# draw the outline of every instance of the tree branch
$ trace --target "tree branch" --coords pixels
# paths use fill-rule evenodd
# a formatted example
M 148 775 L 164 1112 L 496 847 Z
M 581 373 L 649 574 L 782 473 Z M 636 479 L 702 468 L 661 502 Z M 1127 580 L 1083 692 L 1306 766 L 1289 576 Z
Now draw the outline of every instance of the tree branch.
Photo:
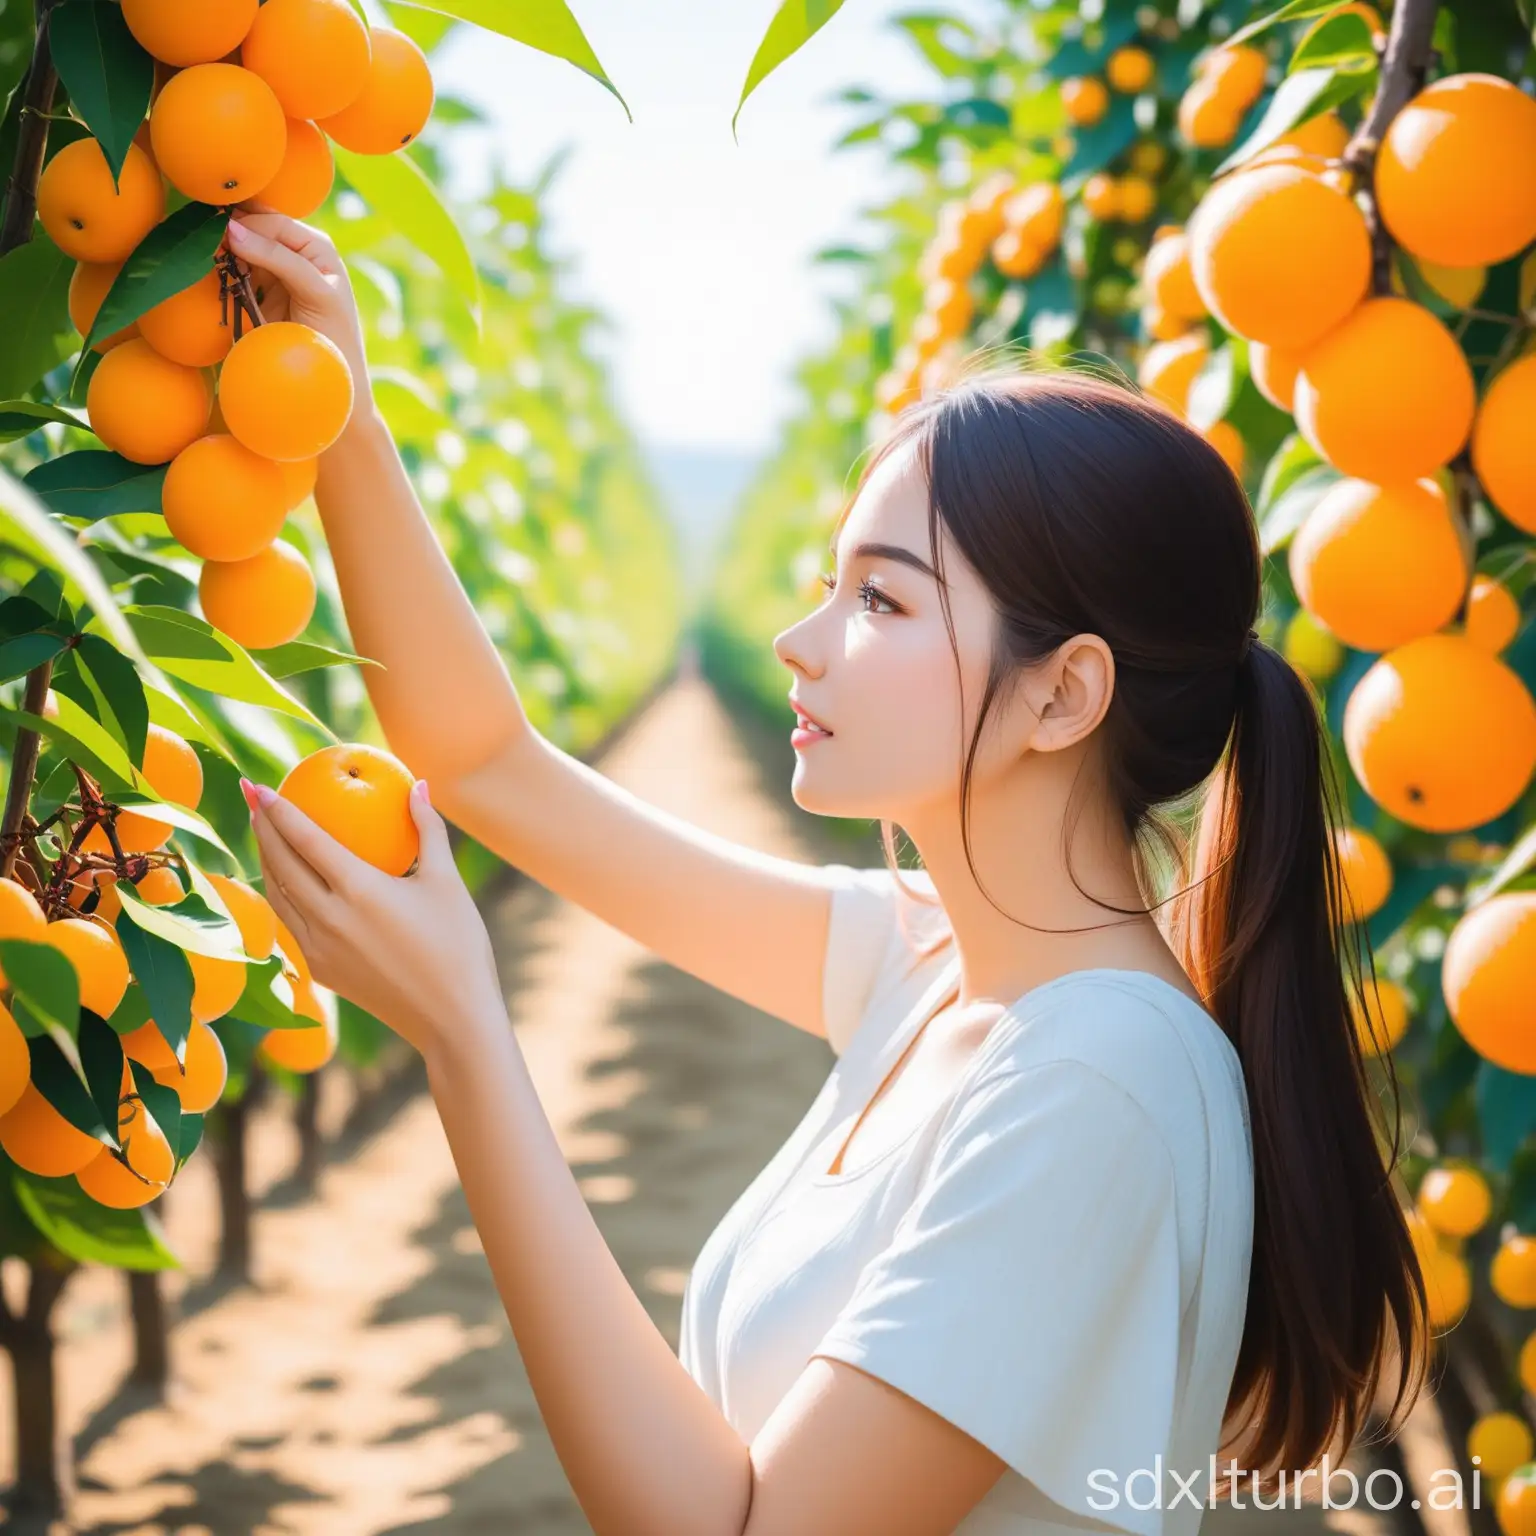
M 48 37 L 47 17 L 59 0 L 36 0 L 37 27 L 33 54 L 24 83 L 15 160 L 8 179 L 3 222 L 0 226 L 0 256 L 30 241 L 36 209 L 36 189 L 45 156 L 50 116 L 58 81 Z

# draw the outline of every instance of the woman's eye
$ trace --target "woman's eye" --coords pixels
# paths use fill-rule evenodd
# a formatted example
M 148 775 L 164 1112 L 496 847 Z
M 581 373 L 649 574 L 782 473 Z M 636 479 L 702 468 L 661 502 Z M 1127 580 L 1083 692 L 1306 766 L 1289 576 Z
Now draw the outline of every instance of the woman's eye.
M 896 605 L 868 580 L 864 579 L 859 583 L 858 590 L 861 596 L 866 600 L 885 604 L 888 612 L 898 612 Z

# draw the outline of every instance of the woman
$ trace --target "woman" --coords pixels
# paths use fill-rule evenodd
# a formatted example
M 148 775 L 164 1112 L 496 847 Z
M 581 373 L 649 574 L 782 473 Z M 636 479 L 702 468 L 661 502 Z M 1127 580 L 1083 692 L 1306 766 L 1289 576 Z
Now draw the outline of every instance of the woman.
M 398 881 L 367 868 L 269 790 L 249 791 L 269 895 L 323 981 L 377 1014 L 420 1049 L 485 1250 L 557 1451 L 586 1515 L 600 1534 L 999 1536 L 1071 1525 L 1155 1535 L 1195 1530 L 1208 1499 L 1257 1490 L 1256 1473 L 1338 1463 L 1394 1369 L 1402 1411 L 1423 1370 L 1424 1290 L 1376 1135 L 1345 982 L 1324 744 L 1308 688 L 1256 635 L 1261 557 L 1242 488 L 1204 440 L 1159 408 L 1102 382 L 1027 375 L 974 380 L 909 412 L 871 460 L 837 531 L 827 599 L 775 641 L 793 680 L 796 803 L 817 814 L 873 818 L 901 826 L 923 856 L 922 875 L 793 864 L 712 836 L 627 794 L 538 736 L 435 540 L 369 396 L 362 338 L 343 264 L 320 232 L 256 207 L 231 226 L 232 247 L 256 266 L 270 312 L 313 324 L 343 347 L 360 390 L 351 425 L 321 462 L 316 493 L 356 649 L 384 664 L 363 673 L 387 739 L 453 820 L 515 865 L 691 973 L 829 1042 L 838 1062 L 806 1118 L 710 1238 L 687 1284 L 680 1361 L 654 1327 L 587 1215 L 509 1031 L 484 926 L 452 866 L 443 823 L 420 796 L 421 866 Z M 1214 782 L 1186 892 L 1159 926 L 1157 849 L 1178 850 L 1168 810 L 1189 810 Z

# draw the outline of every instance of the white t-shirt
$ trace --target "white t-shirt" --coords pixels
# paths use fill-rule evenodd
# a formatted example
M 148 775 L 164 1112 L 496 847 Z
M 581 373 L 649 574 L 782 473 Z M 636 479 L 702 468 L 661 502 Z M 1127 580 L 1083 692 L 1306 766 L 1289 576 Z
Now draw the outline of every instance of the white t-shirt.
M 681 1362 L 749 1444 L 813 1355 L 843 1360 L 903 1391 L 989 1447 L 1009 1468 L 958 1528 L 962 1536 L 1046 1536 L 1058 1530 L 1111 1529 L 1147 1536 L 1192 1536 L 1210 1499 L 1210 1474 L 1245 1319 L 1253 1224 L 1252 1143 L 1240 1059 L 1216 1020 L 1178 989 L 1143 970 L 1077 970 L 1030 990 L 994 1022 L 943 1105 L 892 1145 L 862 1156 L 855 1137 L 845 1172 L 826 1174 L 850 1119 L 870 1101 L 908 1040 L 959 979 L 953 940 L 920 962 L 912 945 L 949 927 L 943 913 L 900 897 L 889 871 L 836 865 L 823 1000 L 835 1067 L 797 1129 L 726 1214 L 701 1251 L 684 1291 Z M 933 893 L 927 873 L 904 870 L 903 881 Z

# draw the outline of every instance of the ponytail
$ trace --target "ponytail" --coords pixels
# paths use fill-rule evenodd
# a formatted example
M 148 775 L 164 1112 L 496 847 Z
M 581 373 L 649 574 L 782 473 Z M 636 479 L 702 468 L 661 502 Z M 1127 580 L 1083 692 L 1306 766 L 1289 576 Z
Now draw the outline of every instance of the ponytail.
M 1246 1470 L 1298 1472 L 1355 1441 L 1386 1373 L 1396 1364 L 1400 1379 L 1385 1433 L 1394 1434 L 1423 1381 L 1428 1333 L 1426 1289 L 1393 1179 L 1401 1130 L 1394 1075 L 1391 1144 L 1371 1113 L 1375 1100 L 1356 1029 L 1352 999 L 1375 995 L 1362 984 L 1359 929 L 1347 920 L 1334 836 L 1340 797 L 1315 697 L 1296 670 L 1277 652 L 1252 639 L 1239 663 L 1233 731 L 1202 816 L 1189 918 L 1182 930 L 1189 973 L 1239 1052 L 1248 1092 L 1255 1164 L 1254 1242 L 1246 1325 L 1227 1408 L 1240 1421 Z

